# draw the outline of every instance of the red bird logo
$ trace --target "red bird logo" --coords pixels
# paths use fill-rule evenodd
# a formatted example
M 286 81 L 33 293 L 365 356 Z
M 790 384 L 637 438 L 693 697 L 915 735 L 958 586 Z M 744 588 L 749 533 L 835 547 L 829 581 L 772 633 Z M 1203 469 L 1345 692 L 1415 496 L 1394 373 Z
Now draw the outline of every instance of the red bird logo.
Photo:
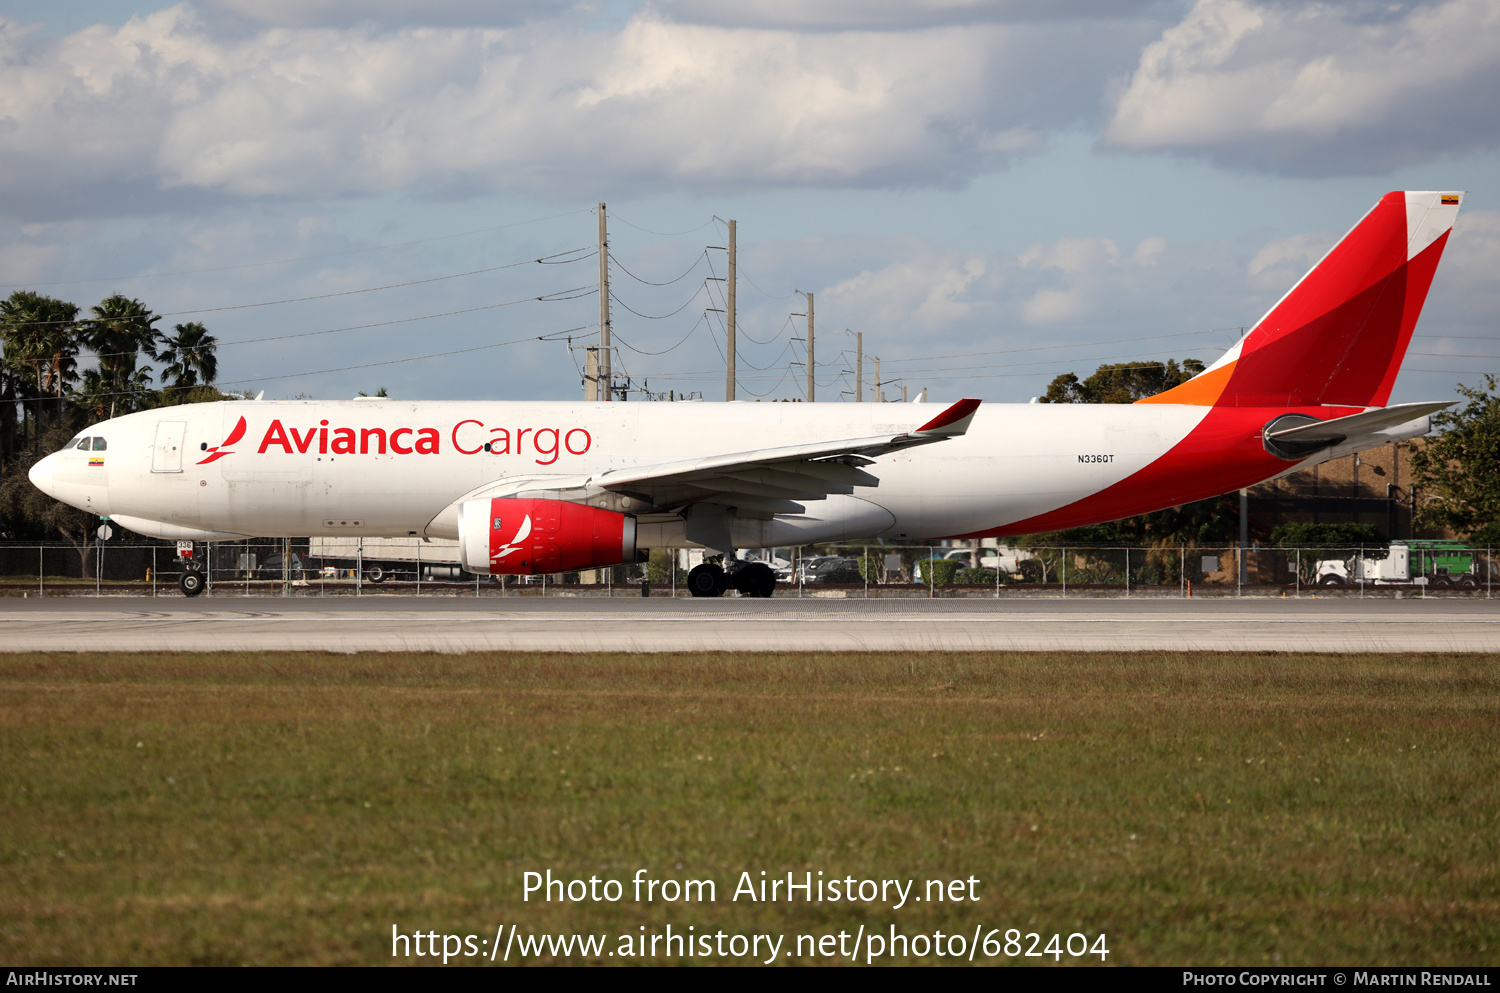
M 242 416 L 235 427 L 221 444 L 208 449 L 209 455 L 196 465 L 204 465 L 215 461 L 233 452 L 227 448 L 242 439 L 247 429 L 246 419 Z

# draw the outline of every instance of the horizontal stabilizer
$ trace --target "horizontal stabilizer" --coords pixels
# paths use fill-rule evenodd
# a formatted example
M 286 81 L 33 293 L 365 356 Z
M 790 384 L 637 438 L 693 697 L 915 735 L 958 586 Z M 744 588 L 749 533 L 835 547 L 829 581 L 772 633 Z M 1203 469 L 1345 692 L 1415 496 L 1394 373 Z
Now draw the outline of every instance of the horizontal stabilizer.
M 1298 460 L 1319 453 L 1325 458 L 1361 451 L 1365 449 L 1426 434 L 1431 428 L 1430 415 L 1452 405 L 1455 401 L 1410 403 L 1368 410 L 1361 413 L 1324 421 L 1307 422 L 1301 415 L 1279 418 L 1270 424 L 1264 435 L 1267 449 L 1283 459 Z M 1294 419 L 1303 423 L 1278 429 L 1275 425 Z

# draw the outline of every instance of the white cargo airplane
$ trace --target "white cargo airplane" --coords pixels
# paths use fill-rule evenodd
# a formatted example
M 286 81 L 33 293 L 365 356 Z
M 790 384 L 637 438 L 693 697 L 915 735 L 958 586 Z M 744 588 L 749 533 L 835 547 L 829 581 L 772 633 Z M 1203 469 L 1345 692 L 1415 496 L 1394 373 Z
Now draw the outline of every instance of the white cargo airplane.
M 1385 406 L 1462 198 L 1457 192 L 1390 192 L 1236 345 L 1195 379 L 1133 405 L 987 405 L 965 398 L 931 418 L 906 404 L 504 402 L 236 401 L 156 409 L 98 423 L 33 467 L 29 478 L 48 495 L 149 536 L 207 541 L 282 536 L 417 536 L 459 539 L 462 568 L 477 574 L 552 573 L 634 562 L 645 548 L 699 546 L 722 554 L 728 567 L 698 566 L 687 581 L 695 596 L 771 595 L 776 581 L 767 565 L 735 561 L 734 549 L 882 537 L 972 537 L 1022 534 L 1103 522 L 1214 496 L 1370 447 L 1424 434 L 1444 401 Z M 202 579 L 187 573 L 183 590 L 197 593 Z

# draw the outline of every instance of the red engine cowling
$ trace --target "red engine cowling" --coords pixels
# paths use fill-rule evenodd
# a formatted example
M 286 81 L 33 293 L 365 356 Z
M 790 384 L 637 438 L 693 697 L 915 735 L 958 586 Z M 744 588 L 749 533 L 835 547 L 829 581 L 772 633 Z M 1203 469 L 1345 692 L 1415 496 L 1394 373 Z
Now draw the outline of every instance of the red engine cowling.
M 513 575 L 557 573 L 634 562 L 636 553 L 636 520 L 634 516 L 564 501 L 526 498 L 497 498 L 466 501 L 460 508 L 458 528 L 462 568 L 472 573 L 507 574 Z

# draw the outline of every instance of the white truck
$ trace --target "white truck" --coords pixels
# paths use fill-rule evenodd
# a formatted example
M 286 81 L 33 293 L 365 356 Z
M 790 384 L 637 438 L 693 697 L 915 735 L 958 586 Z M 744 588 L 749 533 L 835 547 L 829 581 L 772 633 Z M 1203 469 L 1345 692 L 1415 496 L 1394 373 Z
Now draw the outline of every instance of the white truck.
M 442 539 L 398 538 L 368 538 L 312 537 L 306 567 L 313 572 L 353 570 L 362 566 L 364 578 L 377 584 L 392 576 L 414 579 L 420 574 L 423 580 L 457 580 L 467 578 L 459 566 L 459 549 L 456 541 Z
M 1386 558 L 1368 558 L 1357 553 L 1343 559 L 1323 559 L 1316 562 L 1315 581 L 1322 585 L 1344 585 L 1362 583 L 1374 585 L 1455 585 L 1465 588 L 1476 588 L 1480 582 L 1480 560 L 1464 542 L 1439 540 L 1415 540 L 1391 544 Z

